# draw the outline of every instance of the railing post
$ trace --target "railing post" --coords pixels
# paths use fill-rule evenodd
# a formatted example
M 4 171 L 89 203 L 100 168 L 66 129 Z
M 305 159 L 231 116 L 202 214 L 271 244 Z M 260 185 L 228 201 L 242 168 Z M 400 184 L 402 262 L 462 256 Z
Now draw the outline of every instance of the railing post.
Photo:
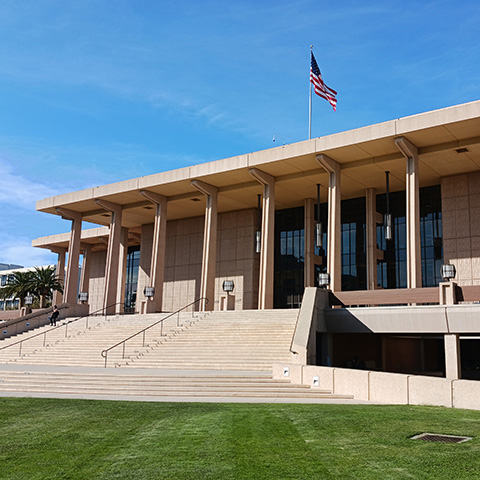
M 179 324 L 180 311 L 178 311 L 177 316 L 177 326 L 178 328 Z
M 125 347 L 126 343 L 124 340 L 123 344 L 123 348 L 122 359 L 126 358 L 125 357 Z
M 65 338 L 67 337 L 68 327 L 68 323 L 66 323 L 65 326 Z
M 145 338 L 146 332 L 144 329 L 143 334 L 143 345 L 141 346 L 145 347 Z
M 44 332 L 44 336 L 43 347 L 45 347 L 46 343 L 46 333 L 48 332 Z
M 106 369 L 107 365 L 107 360 L 108 352 L 105 351 L 105 364 L 104 366 Z
M 21 341 L 19 347 L 19 357 L 21 357 L 21 355 L 22 345 L 23 341 Z

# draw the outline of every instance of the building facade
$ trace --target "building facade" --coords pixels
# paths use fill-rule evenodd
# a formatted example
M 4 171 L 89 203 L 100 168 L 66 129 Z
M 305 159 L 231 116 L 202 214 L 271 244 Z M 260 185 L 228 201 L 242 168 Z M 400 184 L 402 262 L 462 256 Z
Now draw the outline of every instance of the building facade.
M 328 288 L 345 304 L 347 298 L 357 298 L 350 305 L 379 305 L 395 302 L 383 292 L 397 290 L 416 294 L 398 303 L 409 309 L 413 304 L 434 303 L 428 295 L 442 283 L 441 268 L 444 263 L 456 266 L 457 297 L 474 303 L 480 283 L 480 101 L 477 101 L 280 147 L 44 199 L 37 203 L 37 210 L 62 216 L 71 223 L 70 233 L 36 239 L 32 244 L 58 253 L 58 272 L 66 268 L 64 302 L 77 303 L 77 291 L 87 293 L 91 311 L 106 308 L 111 311 L 127 310 L 141 312 L 174 311 L 200 298 L 193 308 L 201 310 L 299 308 L 306 287 L 317 287 L 321 273 L 328 274 Z M 356 330 L 324 333 L 317 341 L 317 362 L 350 364 L 357 357 L 378 366 L 392 365 L 391 370 L 445 370 L 444 332 L 399 327 L 389 337 L 389 328 L 364 334 L 360 346 Z M 407 357 L 420 359 L 402 366 L 397 359 L 410 349 L 413 353 Z M 82 231 L 82 221 L 99 224 L 99 228 Z M 233 281 L 233 292 L 224 292 L 224 281 Z M 359 345 L 358 354 L 351 358 L 349 345 Z M 364 292 L 359 296 L 341 297 L 341 292 Z M 422 289 L 426 295 L 424 303 L 416 300 Z M 81 279 L 77 283 L 79 263 L 82 267 Z M 480 333 L 471 326 L 467 335 Z

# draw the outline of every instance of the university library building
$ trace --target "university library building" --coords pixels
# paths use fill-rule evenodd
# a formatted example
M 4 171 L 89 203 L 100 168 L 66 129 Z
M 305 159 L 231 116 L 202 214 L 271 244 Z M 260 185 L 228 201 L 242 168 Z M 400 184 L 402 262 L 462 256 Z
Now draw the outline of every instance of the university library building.
M 255 310 L 298 309 L 297 326 L 292 343 L 292 353 L 301 355 L 305 364 L 453 378 L 480 380 L 480 100 L 306 141 L 43 199 L 37 203 L 37 210 L 63 217 L 68 233 L 37 238 L 32 245 L 58 253 L 58 272 L 65 273 L 63 303 L 87 302 L 91 313 L 104 308 L 111 312 L 172 312 L 185 306 L 196 311 L 221 310 Z M 82 222 L 97 224 L 97 228 L 82 230 Z

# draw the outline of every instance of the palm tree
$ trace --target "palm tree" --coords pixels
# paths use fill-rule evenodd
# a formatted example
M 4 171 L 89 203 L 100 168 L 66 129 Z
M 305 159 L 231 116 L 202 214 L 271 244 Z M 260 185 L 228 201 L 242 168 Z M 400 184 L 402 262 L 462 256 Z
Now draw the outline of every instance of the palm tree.
M 59 291 L 63 294 L 63 287 L 58 278 L 55 267 L 35 267 L 35 270 L 31 274 L 31 292 L 40 297 L 40 308 L 45 308 L 47 297 L 51 297 L 53 291 Z
M 32 271 L 18 271 L 12 273 L 9 277 L 7 284 L 2 288 L 0 290 L 0 298 L 6 299 L 11 297 L 15 298 L 19 298 L 19 309 L 21 309 L 24 305 L 25 298 L 28 292 L 32 292 Z

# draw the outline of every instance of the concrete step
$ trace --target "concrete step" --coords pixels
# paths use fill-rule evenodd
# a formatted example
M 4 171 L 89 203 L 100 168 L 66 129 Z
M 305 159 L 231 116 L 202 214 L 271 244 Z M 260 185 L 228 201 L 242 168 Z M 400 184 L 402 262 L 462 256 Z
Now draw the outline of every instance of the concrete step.
M 312 388 L 306 385 L 295 385 L 286 380 L 273 380 L 271 375 L 247 373 L 243 376 L 237 371 L 234 375 L 210 374 L 208 376 L 191 374 L 187 375 L 171 371 L 167 374 L 117 375 L 99 372 L 94 374 L 46 372 L 30 371 L 3 371 L 0 383 L 0 392 L 22 392 L 26 394 L 71 395 L 98 396 L 117 396 L 170 397 L 231 397 L 274 398 L 347 399 L 354 397 L 345 395 L 332 395 L 329 391 Z

